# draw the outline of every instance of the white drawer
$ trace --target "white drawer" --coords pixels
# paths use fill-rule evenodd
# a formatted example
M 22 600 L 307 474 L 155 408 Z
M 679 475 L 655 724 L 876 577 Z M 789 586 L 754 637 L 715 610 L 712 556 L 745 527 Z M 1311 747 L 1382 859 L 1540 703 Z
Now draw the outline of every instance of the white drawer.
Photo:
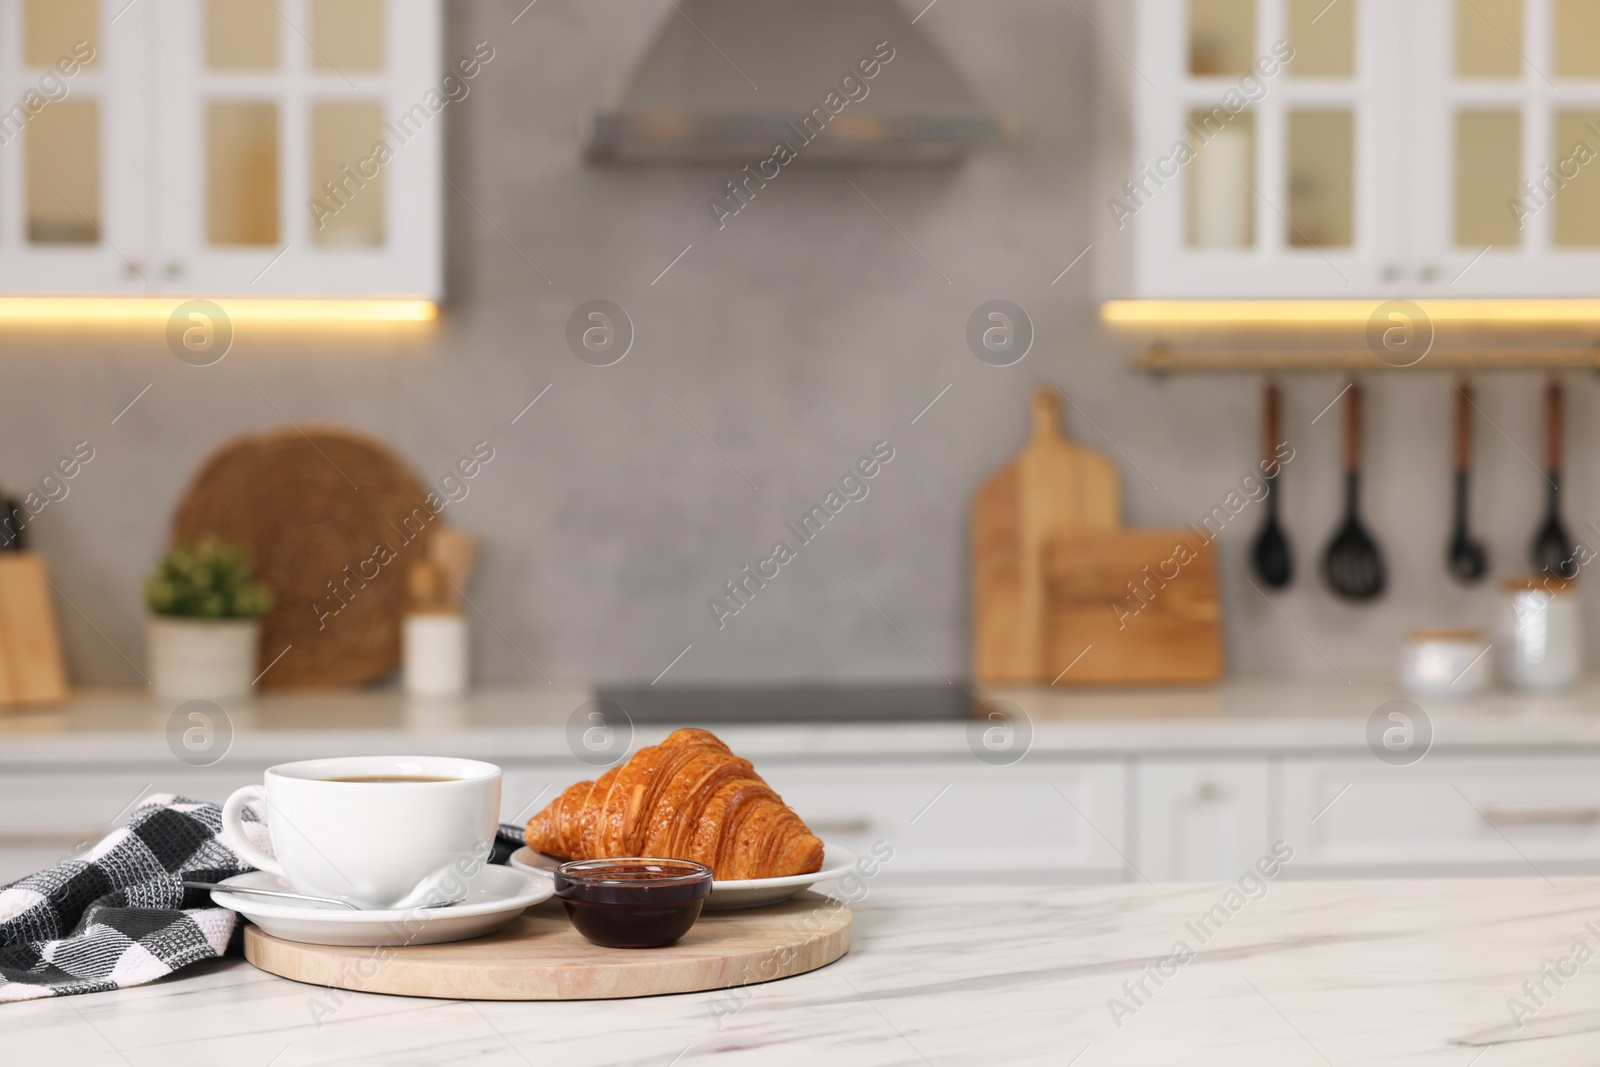
M 1138 807 L 1134 859 L 1140 875 L 1153 881 L 1234 882 L 1270 849 L 1270 765 L 1266 756 L 1252 759 L 1168 760 L 1140 760 L 1136 767 Z
M 22 846 L 0 847 L 0 886 L 4 886 L 23 877 L 53 867 L 62 860 L 70 858 L 79 851 L 76 846 L 58 845 Z
M 154 792 L 172 793 L 221 804 L 235 788 L 261 780 L 262 767 L 228 764 L 198 770 L 173 762 L 118 770 L 114 772 L 61 769 L 0 772 L 0 847 L 70 846 L 84 840 L 95 841 L 123 822 L 139 800 Z
M 1525 874 L 1600 872 L 1600 757 L 1535 756 L 1496 758 L 1429 756 L 1409 767 L 1391 767 L 1371 758 L 1285 760 L 1283 834 L 1296 853 L 1286 869 L 1291 875 L 1445 873 Z
M 1119 762 L 1030 763 L 998 768 L 965 762 L 767 764 L 763 774 L 819 835 L 866 855 L 879 840 L 895 849 L 884 875 L 984 881 L 1004 872 L 1113 881 L 1124 876 L 1123 768 Z M 0 885 L 82 851 L 123 821 L 136 802 L 152 792 L 169 791 L 219 803 L 238 786 L 260 781 L 262 767 L 234 765 L 200 769 L 156 764 L 130 772 L 52 770 L 0 773 Z M 522 822 L 576 780 L 595 777 L 601 770 L 564 762 L 507 765 L 502 799 L 502 819 Z
M 1119 762 L 1024 762 L 1003 768 L 970 762 L 919 762 L 764 765 L 761 773 L 819 836 L 865 855 L 880 840 L 895 851 L 884 869 L 886 878 L 986 881 L 1008 874 L 1112 881 L 1124 877 L 1123 765 Z
M 207 768 L 192 768 L 173 762 L 127 770 L 90 772 L 67 768 L 0 772 L 0 885 L 86 850 L 126 819 L 137 802 L 153 792 L 169 792 L 220 805 L 235 788 L 261 781 L 265 766 L 227 763 Z M 523 822 L 572 782 L 597 776 L 598 771 L 575 761 L 512 765 L 506 768 L 502 796 L 502 819 Z

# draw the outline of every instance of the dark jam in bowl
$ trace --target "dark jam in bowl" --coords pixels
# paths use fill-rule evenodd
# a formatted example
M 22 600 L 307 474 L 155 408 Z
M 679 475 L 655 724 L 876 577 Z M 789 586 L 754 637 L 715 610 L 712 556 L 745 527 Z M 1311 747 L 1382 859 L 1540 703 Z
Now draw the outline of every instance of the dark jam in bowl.
M 560 866 L 555 873 L 555 890 L 575 928 L 590 941 L 601 946 L 619 948 L 660 948 L 678 941 L 693 926 L 712 887 L 712 869 L 687 860 L 646 858 L 622 858 L 568 862 Z

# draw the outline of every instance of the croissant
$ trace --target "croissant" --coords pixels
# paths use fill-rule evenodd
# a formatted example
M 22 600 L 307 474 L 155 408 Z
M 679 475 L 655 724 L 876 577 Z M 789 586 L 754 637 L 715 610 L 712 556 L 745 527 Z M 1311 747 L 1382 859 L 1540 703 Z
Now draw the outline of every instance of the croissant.
M 704 729 L 678 729 L 658 745 L 642 748 L 623 764 L 607 771 L 597 780 L 576 783 L 526 824 L 525 839 L 530 848 L 561 860 L 643 856 L 693 860 L 710 867 L 716 880 L 754 879 L 812 873 L 822 869 L 823 844 L 744 759 L 734 755 L 722 741 Z

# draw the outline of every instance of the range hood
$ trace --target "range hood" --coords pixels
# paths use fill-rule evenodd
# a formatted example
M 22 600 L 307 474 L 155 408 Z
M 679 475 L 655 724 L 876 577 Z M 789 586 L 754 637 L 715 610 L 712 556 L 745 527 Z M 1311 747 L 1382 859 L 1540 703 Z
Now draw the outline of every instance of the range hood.
M 790 148 L 772 164 L 949 164 L 1002 135 L 1002 123 L 983 106 L 952 64 L 894 0 L 669 0 L 673 7 L 613 103 L 596 114 L 589 160 L 613 164 L 761 165 L 781 142 Z

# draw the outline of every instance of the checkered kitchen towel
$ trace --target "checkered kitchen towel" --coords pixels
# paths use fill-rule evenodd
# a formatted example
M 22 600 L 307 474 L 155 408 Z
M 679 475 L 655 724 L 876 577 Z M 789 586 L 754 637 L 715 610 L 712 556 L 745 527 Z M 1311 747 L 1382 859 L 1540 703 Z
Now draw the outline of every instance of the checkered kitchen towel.
M 154 794 L 143 800 L 124 824 L 88 852 L 0 889 L 0 1002 L 101 991 L 143 984 L 226 951 L 238 920 L 236 913 L 211 905 L 208 891 L 183 888 L 182 879 L 216 881 L 251 869 L 221 841 L 220 807 L 169 794 Z M 265 824 L 248 806 L 244 814 L 245 829 L 256 846 L 270 851 Z

